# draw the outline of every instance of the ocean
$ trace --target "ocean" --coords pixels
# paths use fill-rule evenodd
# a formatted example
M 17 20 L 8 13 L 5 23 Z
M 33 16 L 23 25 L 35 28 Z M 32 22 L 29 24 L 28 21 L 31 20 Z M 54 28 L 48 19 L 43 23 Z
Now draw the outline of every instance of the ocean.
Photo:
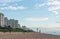
M 58 29 L 53 29 L 49 28 L 51 29 L 47 28 L 39 28 L 38 31 L 37 30 L 37 28 L 31 28 L 33 31 L 39 32 L 40 29 L 41 31 L 41 33 L 51 34 L 56 35 L 60 35 L 60 30 Z

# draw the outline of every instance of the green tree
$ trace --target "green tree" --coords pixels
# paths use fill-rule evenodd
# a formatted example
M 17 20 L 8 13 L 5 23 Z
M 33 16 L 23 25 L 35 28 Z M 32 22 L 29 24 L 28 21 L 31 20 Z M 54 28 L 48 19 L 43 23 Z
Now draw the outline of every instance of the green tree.
M 11 33 L 12 27 L 11 29 L 10 25 L 7 27 L 9 32 Z

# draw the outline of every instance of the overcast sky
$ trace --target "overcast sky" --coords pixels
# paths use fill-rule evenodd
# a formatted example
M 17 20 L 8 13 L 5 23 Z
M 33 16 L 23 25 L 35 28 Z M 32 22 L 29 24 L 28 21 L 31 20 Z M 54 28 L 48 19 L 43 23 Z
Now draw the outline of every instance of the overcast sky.
M 0 0 L 0 12 L 4 14 L 6 18 L 7 16 L 10 20 L 10 18 L 15 19 L 20 21 L 18 22 L 22 25 L 26 25 L 28 27 L 36 27 L 34 28 L 39 27 L 47 28 L 51 28 L 54 27 L 52 28 L 56 27 L 60 27 L 60 0 Z

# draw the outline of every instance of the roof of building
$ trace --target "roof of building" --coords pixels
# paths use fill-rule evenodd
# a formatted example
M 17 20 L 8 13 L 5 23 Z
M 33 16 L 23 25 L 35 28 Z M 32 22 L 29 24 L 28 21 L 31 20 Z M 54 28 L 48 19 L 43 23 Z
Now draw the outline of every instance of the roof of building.
M 4 16 L 3 12 L 2 14 L 1 12 L 0 15 L 3 15 Z

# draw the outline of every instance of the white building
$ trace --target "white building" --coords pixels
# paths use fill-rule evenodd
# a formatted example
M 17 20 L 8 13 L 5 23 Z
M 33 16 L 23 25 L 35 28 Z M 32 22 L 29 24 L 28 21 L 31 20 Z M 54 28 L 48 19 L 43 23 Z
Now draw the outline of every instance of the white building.
M 31 30 L 25 26 L 22 26 L 22 29 L 27 30 Z
M 18 28 L 21 28 L 20 24 L 18 24 Z
M 8 26 L 8 18 L 6 16 L 4 19 L 4 25 L 7 26 Z
M 9 26 L 13 28 L 20 28 L 20 25 L 18 24 L 18 20 L 10 19 L 9 21 L 7 17 L 5 17 L 4 20 L 4 24 L 5 26 Z
M 8 21 L 8 26 L 11 26 L 13 28 L 18 28 L 18 20 L 11 19 L 9 20 Z
M 3 27 L 4 27 L 4 14 L 0 13 L 0 26 Z

